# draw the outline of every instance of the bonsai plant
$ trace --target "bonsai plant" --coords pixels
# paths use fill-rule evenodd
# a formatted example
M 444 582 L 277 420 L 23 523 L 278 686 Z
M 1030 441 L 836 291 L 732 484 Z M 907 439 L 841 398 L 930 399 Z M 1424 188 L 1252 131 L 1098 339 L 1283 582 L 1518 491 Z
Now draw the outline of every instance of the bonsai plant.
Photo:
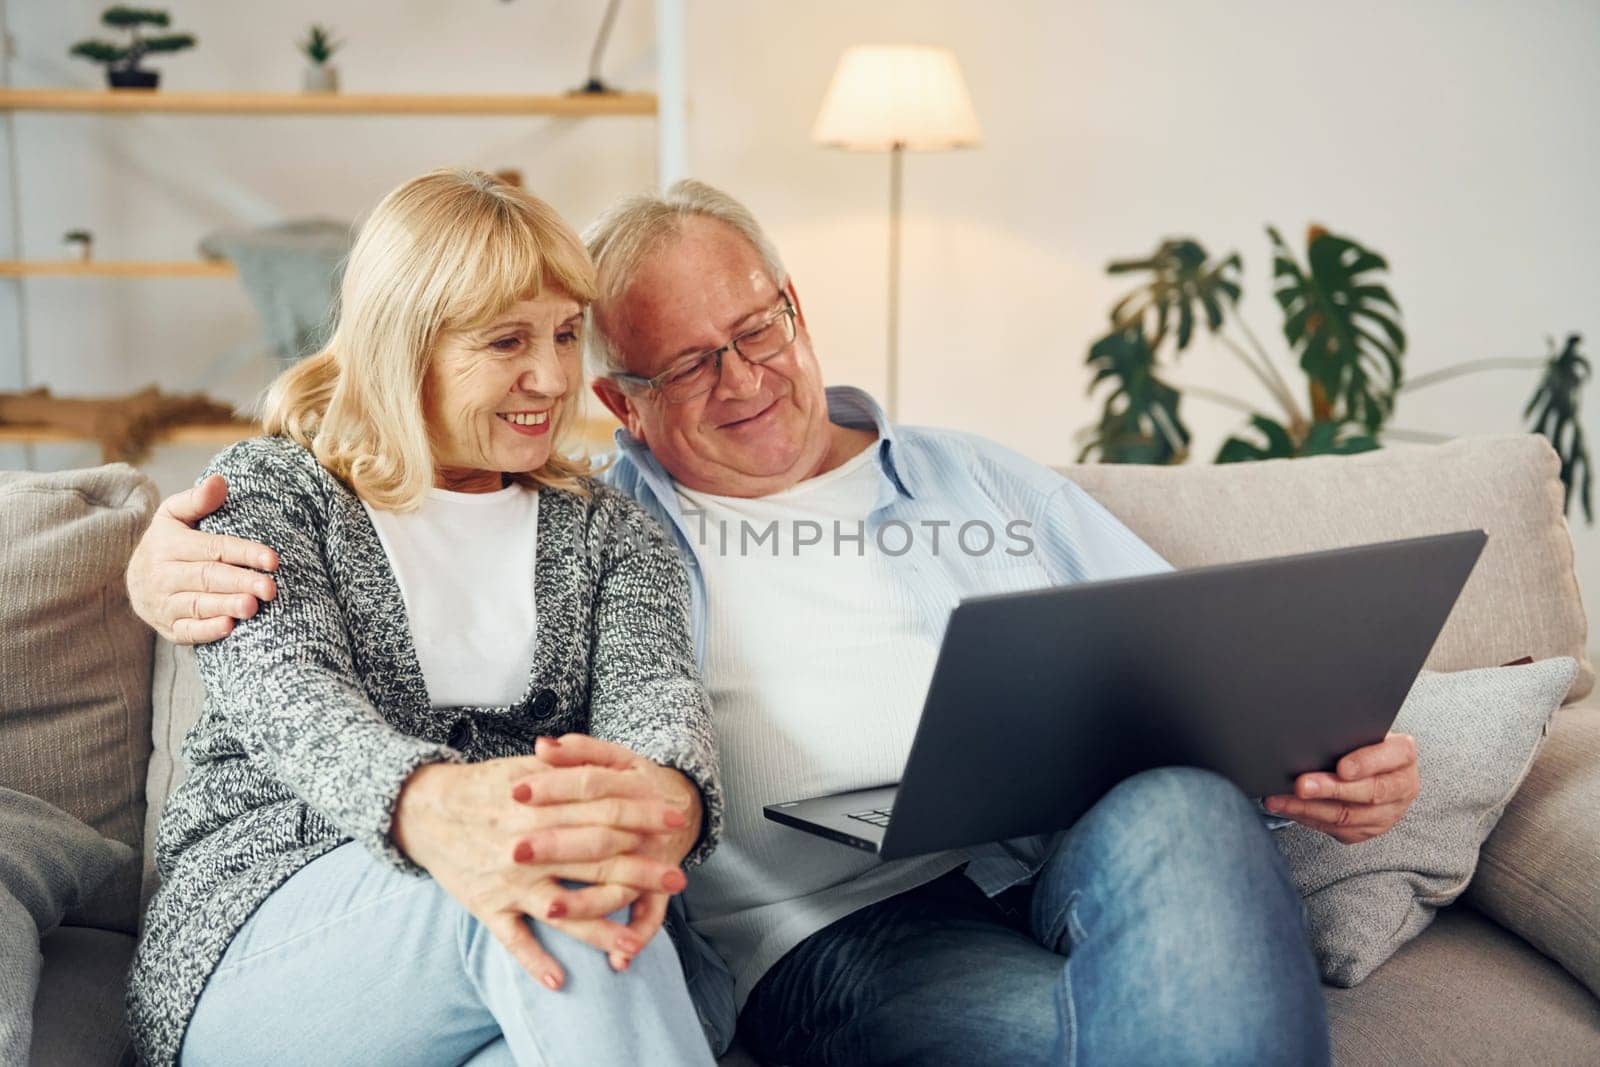
M 193 47 L 197 41 L 191 34 L 170 34 L 155 36 L 141 36 L 140 29 L 147 26 L 166 28 L 170 23 L 166 12 L 117 5 L 107 9 L 100 18 L 104 25 L 125 31 L 129 37 L 124 45 L 98 40 L 86 40 L 73 45 L 69 54 L 103 64 L 107 67 L 108 82 L 112 88 L 156 88 L 159 82 L 159 71 L 142 69 L 140 62 L 148 54 L 173 53 Z
M 1384 439 L 1440 442 L 1448 437 L 1393 429 L 1388 425 L 1400 394 L 1467 374 L 1499 369 L 1543 369 L 1540 383 L 1523 413 L 1532 430 L 1548 436 L 1559 455 L 1568 511 L 1576 493 L 1588 522 L 1593 523 L 1592 468 L 1579 416 L 1581 396 L 1591 372 L 1575 332 L 1558 351 L 1552 340 L 1546 357 L 1479 359 L 1407 380 L 1403 374 L 1406 343 L 1398 305 L 1385 283 L 1386 259 L 1355 241 L 1314 225 L 1308 229 L 1304 267 L 1273 226 L 1266 229 L 1274 252 L 1274 296 L 1283 314 L 1283 335 L 1307 380 L 1302 394 L 1293 389 L 1238 312 L 1242 262 L 1237 252 L 1215 261 L 1196 240 L 1168 238 L 1149 257 L 1111 262 L 1107 273 L 1149 276 L 1111 308 L 1109 332 L 1092 343 L 1086 361 L 1093 370 L 1090 393 L 1111 382 L 1097 425 L 1088 429 L 1080 461 L 1094 455 L 1106 462 L 1177 463 L 1189 458 L 1190 434 L 1179 411 L 1184 392 L 1246 413 L 1256 437 L 1230 436 L 1215 456 L 1218 463 L 1368 451 L 1380 447 Z M 1175 386 L 1163 376 L 1203 332 L 1241 361 L 1265 388 L 1277 410 L 1269 413 L 1229 394 L 1199 386 Z
M 330 29 L 314 23 L 309 29 L 306 38 L 299 43 L 299 49 L 310 62 L 304 74 L 303 88 L 309 92 L 338 92 L 338 70 L 328 62 L 343 43 L 333 39 Z
M 90 231 L 83 229 L 73 229 L 64 234 L 62 240 L 70 248 L 75 248 L 78 260 L 85 263 L 90 262 L 92 255 L 93 236 Z

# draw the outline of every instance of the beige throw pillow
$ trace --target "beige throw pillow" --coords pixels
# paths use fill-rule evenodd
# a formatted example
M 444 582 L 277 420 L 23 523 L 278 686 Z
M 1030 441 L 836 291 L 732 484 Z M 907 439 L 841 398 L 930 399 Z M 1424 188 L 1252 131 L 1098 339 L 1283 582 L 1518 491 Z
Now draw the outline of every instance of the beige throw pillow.
M 1349 846 L 1319 832 L 1295 824 L 1276 831 L 1276 838 L 1305 902 L 1312 944 L 1325 981 L 1341 987 L 1354 986 L 1429 925 L 1436 910 L 1453 902 L 1466 888 L 1476 868 L 1481 847 L 1529 771 L 1552 716 L 1572 682 L 1578 665 L 1568 656 L 1525 665 L 1442 674 L 1425 672 L 1416 680 L 1393 728 L 1417 738 L 1422 792 L 1401 822 L 1383 836 Z
M 123 583 L 124 565 L 158 502 L 156 486 L 133 468 L 119 464 L 87 470 L 52 473 L 0 472 L 0 673 L 0 784 L 44 800 L 83 821 L 103 836 L 139 849 L 142 835 L 144 775 L 150 747 L 150 683 L 152 632 L 130 612 Z M 106 925 L 130 933 L 136 929 L 139 903 L 137 867 L 107 884 Z

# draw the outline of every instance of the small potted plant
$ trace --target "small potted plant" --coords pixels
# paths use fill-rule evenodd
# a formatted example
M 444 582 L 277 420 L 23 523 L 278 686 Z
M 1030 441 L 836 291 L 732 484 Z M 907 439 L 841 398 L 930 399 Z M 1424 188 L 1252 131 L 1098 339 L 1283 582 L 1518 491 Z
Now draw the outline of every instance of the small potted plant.
M 92 254 L 93 236 L 90 231 L 83 229 L 73 229 L 64 234 L 62 240 L 67 247 L 76 251 L 77 261 L 84 263 L 90 262 Z
M 304 73 L 304 89 L 308 92 L 337 92 L 339 88 L 338 70 L 328 62 L 335 52 L 342 46 L 342 42 L 335 41 L 329 28 L 314 23 L 309 29 L 306 37 L 298 46 L 310 62 Z
M 165 11 L 133 8 L 119 5 L 106 10 L 100 19 L 104 25 L 125 31 L 128 36 L 125 45 L 93 39 L 80 42 L 72 47 L 69 54 L 105 65 L 110 88 L 155 89 L 159 82 L 159 72 L 142 68 L 140 62 L 148 54 L 173 53 L 193 47 L 197 41 L 191 34 L 168 34 L 153 36 L 141 36 L 141 27 L 168 27 L 170 18 Z

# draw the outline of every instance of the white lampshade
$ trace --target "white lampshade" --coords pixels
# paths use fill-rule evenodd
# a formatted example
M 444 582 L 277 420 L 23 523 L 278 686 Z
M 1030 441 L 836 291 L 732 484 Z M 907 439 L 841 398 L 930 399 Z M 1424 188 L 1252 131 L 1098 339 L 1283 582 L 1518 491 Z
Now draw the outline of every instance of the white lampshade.
M 930 46 L 851 46 L 841 57 L 811 134 L 814 142 L 857 150 L 889 150 L 898 144 L 909 150 L 935 150 L 975 145 L 982 136 L 956 57 L 950 49 Z

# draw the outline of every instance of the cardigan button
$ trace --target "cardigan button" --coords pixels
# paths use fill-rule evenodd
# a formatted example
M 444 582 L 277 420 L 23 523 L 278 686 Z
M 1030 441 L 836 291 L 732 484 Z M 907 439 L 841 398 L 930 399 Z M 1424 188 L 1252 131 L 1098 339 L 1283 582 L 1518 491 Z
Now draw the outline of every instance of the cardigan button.
M 472 736 L 472 727 L 469 719 L 463 718 L 455 722 L 450 729 L 447 742 L 451 748 L 461 749 L 469 742 Z
M 535 717 L 539 719 L 549 718 L 554 712 L 557 704 L 557 697 L 553 690 L 543 689 L 537 693 L 532 702 L 531 709 Z

